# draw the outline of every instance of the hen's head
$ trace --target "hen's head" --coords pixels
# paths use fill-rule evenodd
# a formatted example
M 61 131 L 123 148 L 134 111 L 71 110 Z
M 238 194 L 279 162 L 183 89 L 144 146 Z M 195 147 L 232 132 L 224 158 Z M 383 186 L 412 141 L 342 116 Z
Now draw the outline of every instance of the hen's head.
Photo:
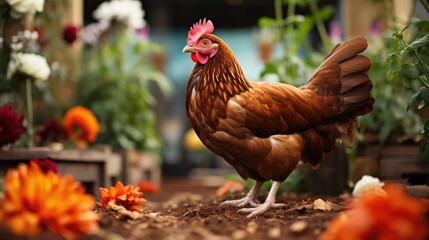
M 193 25 L 188 33 L 187 44 L 183 50 L 183 52 L 190 52 L 192 61 L 197 62 L 204 64 L 211 58 L 216 54 L 219 48 L 219 44 L 214 41 L 218 38 L 211 34 L 214 29 L 213 23 L 209 20 L 203 19 L 205 20 L 201 20 Z

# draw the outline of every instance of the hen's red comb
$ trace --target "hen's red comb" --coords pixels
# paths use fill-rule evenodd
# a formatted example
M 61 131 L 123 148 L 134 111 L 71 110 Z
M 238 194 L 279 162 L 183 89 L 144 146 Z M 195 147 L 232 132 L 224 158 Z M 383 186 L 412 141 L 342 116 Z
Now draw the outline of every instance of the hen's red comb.
M 214 31 L 214 27 L 212 22 L 210 20 L 206 21 L 205 17 L 202 21 L 200 18 L 199 22 L 195 23 L 194 23 L 192 27 L 190 27 L 190 31 L 188 33 L 187 43 L 190 44 L 195 42 L 204 34 L 209 34 L 213 32 Z

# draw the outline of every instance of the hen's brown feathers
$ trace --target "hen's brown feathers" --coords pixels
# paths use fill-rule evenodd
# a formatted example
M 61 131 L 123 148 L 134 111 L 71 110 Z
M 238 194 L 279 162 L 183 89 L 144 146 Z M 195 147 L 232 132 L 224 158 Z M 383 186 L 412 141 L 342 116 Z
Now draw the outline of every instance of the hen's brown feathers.
M 338 45 L 315 72 L 306 84 L 299 88 L 279 83 L 254 82 L 248 83 L 238 63 L 228 46 L 216 36 L 209 34 L 203 35 L 219 45 L 219 51 L 205 64 L 197 63 L 188 82 L 186 102 L 188 116 L 196 132 L 204 144 L 231 164 L 243 178 L 249 177 L 261 180 L 272 179 L 278 181 L 284 180 L 301 160 L 316 166 L 323 160 L 325 154 L 333 149 L 338 138 L 350 143 L 354 140 L 357 125 L 356 116 L 365 114 L 371 111 L 374 100 L 370 95 L 372 84 L 367 74 L 372 64 L 367 57 L 359 55 L 367 46 L 366 40 L 360 38 Z

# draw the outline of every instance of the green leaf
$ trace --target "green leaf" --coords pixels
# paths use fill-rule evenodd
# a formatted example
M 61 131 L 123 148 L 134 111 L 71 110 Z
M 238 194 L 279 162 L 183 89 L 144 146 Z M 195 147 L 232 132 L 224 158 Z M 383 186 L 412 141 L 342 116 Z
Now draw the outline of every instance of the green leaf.
M 409 108 L 412 104 L 413 105 L 420 103 L 422 100 L 422 88 L 420 89 L 414 94 L 413 95 L 411 98 L 407 107 L 407 110 L 409 110 Z
M 428 44 L 429 44 L 429 33 L 427 34 L 426 35 L 422 37 L 417 39 L 410 44 L 409 45 L 411 48 L 416 49 Z
M 380 130 L 379 137 L 381 143 L 384 143 L 386 141 L 390 134 L 392 130 L 392 128 L 391 124 L 387 123 L 383 124 L 385 125 L 382 125 Z
M 276 20 L 272 18 L 266 17 L 260 17 L 258 21 L 258 25 L 261 27 L 271 27 L 276 25 Z
M 419 71 L 413 66 L 408 64 L 404 64 L 406 65 L 403 65 L 403 71 L 404 75 L 410 79 L 410 80 L 414 80 L 415 79 L 419 76 Z

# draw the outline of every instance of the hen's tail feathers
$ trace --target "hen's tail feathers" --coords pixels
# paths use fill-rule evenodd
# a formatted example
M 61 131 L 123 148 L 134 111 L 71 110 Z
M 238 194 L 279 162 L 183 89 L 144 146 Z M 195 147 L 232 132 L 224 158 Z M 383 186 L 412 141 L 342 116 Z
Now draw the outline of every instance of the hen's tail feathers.
M 315 128 L 310 130 L 303 135 L 307 143 L 316 143 L 312 140 L 318 139 L 323 142 L 319 151 L 315 151 L 314 156 L 307 156 L 305 160 L 309 161 L 311 165 L 316 165 L 323 160 L 315 155 L 322 156 L 334 148 L 336 138 L 341 138 L 346 144 L 352 144 L 356 136 L 357 126 L 356 116 L 367 114 L 372 111 L 374 100 L 370 94 L 372 87 L 372 83 L 368 76 L 368 72 L 371 67 L 371 61 L 366 56 L 358 55 L 367 48 L 367 41 L 363 38 L 356 38 L 337 45 L 332 51 L 309 80 L 304 88 L 313 90 L 318 93 L 327 108 L 333 109 L 333 115 L 322 124 Z

